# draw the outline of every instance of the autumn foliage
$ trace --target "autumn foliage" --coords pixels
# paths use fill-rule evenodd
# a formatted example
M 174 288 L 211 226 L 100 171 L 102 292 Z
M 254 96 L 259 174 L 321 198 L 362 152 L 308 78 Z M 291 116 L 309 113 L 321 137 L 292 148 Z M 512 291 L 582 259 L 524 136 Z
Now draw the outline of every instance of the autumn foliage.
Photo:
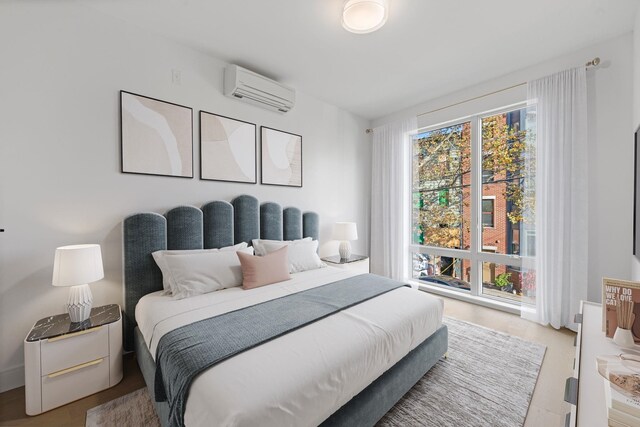
M 468 248 L 470 243 L 462 240 L 469 235 L 470 222 L 471 148 L 471 121 L 422 133 L 413 140 L 413 234 L 415 243 L 450 248 Z M 506 113 L 482 118 L 482 186 L 487 187 L 502 183 L 502 196 L 511 204 L 507 214 L 508 220 L 514 225 L 532 220 L 535 207 L 534 189 L 532 185 L 535 168 L 535 154 L 531 147 L 532 136 L 520 127 L 520 123 L 507 124 Z

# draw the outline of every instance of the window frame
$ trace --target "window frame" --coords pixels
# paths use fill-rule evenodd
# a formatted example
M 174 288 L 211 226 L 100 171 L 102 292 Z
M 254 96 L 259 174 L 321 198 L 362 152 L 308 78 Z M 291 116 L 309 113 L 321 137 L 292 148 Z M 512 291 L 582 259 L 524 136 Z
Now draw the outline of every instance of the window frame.
M 454 249 L 413 243 L 413 207 L 411 202 L 408 203 L 408 225 L 405 237 L 409 243 L 407 251 L 408 255 L 407 265 L 409 274 L 407 280 L 427 289 L 453 296 L 460 295 L 469 295 L 470 300 L 479 304 L 492 306 L 516 313 L 520 310 L 521 303 L 490 296 L 483 293 L 482 276 L 482 269 L 485 262 L 505 265 L 521 269 L 523 264 L 521 255 L 491 253 L 482 251 L 482 187 L 483 183 L 482 154 L 482 119 L 496 115 L 527 107 L 527 101 L 522 101 L 516 103 L 433 124 L 419 128 L 412 135 L 431 131 L 467 122 L 471 124 L 471 178 L 470 203 L 471 207 L 470 230 L 470 239 L 471 243 L 469 249 Z M 413 253 L 419 253 L 434 256 L 453 257 L 469 261 L 471 267 L 470 276 L 470 293 L 466 294 L 434 284 L 426 284 L 413 278 Z M 412 200 L 413 186 L 413 178 L 412 162 L 409 160 L 408 184 L 407 189 L 409 202 Z M 408 159 L 412 159 L 413 153 L 413 139 L 408 151 Z M 494 226 L 495 224 L 495 201 L 494 203 Z

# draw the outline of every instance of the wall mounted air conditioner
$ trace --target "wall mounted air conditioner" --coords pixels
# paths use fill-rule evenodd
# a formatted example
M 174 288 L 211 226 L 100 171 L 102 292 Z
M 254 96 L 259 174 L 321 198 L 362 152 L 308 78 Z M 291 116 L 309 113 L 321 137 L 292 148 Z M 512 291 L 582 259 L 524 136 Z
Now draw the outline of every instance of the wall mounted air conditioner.
M 270 79 L 236 65 L 228 65 L 225 70 L 224 79 L 224 95 L 234 98 L 265 108 L 285 113 L 289 111 L 295 105 L 295 90 Z

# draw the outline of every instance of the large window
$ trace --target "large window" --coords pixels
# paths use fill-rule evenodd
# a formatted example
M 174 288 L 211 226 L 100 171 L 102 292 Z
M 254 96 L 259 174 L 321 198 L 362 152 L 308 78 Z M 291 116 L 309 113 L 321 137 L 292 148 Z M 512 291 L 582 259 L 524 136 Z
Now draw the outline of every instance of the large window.
M 468 245 L 468 230 L 470 226 L 468 210 L 470 206 L 470 200 L 471 166 L 470 121 L 429 131 L 416 135 L 413 140 L 413 240 L 415 244 L 447 248 L 463 248 Z
M 514 108 L 488 114 L 482 114 L 449 124 L 425 129 L 412 137 L 412 240 L 411 249 L 413 278 L 426 285 L 442 287 L 479 296 L 517 303 L 524 298 L 534 298 L 523 284 L 529 272 L 522 269 L 522 258 L 535 256 L 534 204 L 535 160 L 533 127 L 535 115 L 527 112 L 527 108 Z

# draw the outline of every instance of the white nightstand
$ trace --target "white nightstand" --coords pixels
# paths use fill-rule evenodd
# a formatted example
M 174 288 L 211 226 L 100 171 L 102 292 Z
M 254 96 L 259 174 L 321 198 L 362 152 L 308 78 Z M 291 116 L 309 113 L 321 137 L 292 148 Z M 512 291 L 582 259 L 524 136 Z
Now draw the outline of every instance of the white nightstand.
M 322 258 L 322 261 L 326 262 L 330 266 L 334 267 L 347 269 L 361 273 L 369 273 L 369 259 L 367 256 L 357 255 L 352 255 L 347 259 L 341 259 L 339 255 Z
M 68 314 L 57 315 L 38 320 L 24 341 L 26 411 L 27 415 L 36 415 L 113 386 L 120 382 L 123 376 L 122 355 L 122 321 L 120 307 L 116 304 L 92 308 L 90 319 L 79 323 L 71 323 Z

